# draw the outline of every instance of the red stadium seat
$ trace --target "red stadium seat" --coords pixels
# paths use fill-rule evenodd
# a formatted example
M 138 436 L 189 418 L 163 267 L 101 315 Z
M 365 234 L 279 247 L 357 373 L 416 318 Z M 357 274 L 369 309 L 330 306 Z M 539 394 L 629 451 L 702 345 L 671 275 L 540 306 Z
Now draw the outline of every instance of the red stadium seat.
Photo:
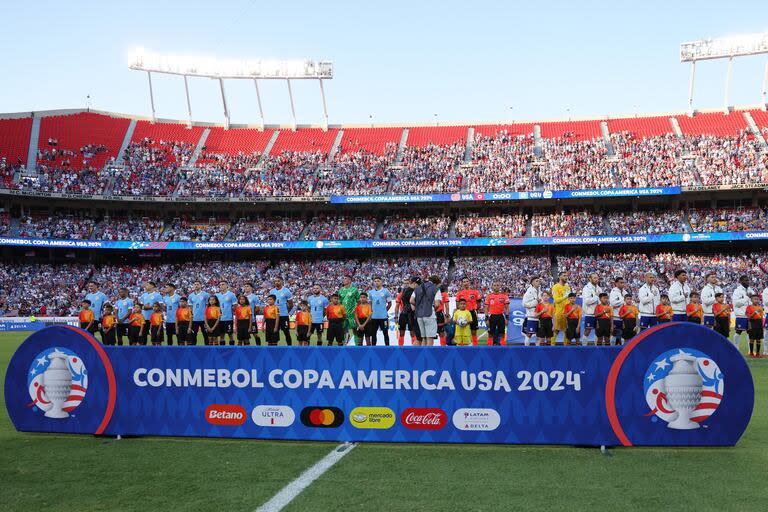
M 567 138 L 578 141 L 594 139 L 601 136 L 600 121 L 593 120 L 587 121 L 571 121 L 549 122 L 540 123 L 542 138 Z
M 625 118 L 611 119 L 607 120 L 608 128 L 610 133 L 631 132 L 637 137 L 644 138 L 667 134 L 673 131 L 669 116 L 659 116 L 657 117 L 645 117 Z
M 338 132 L 337 128 L 326 132 L 318 128 L 302 128 L 294 132 L 287 129 L 281 131 L 270 152 L 271 155 L 280 155 L 283 151 L 302 152 L 321 152 L 325 154 L 329 153 L 332 147 Z
M 87 112 L 75 114 L 43 117 L 41 120 L 38 149 L 43 151 L 58 150 L 66 150 L 74 152 L 76 156 L 68 156 L 56 157 L 54 166 L 61 166 L 63 162 L 70 161 L 68 167 L 75 170 L 85 167 L 100 169 L 109 158 L 116 157 L 118 153 L 129 124 L 129 119 Z M 92 158 L 84 158 L 80 150 L 87 145 L 103 146 L 106 150 L 95 153 Z M 48 143 L 49 139 L 55 139 L 57 143 L 54 147 Z M 88 164 L 83 165 L 86 159 Z
M 468 130 L 468 126 L 452 126 L 436 127 L 410 127 L 407 141 L 407 145 L 411 147 L 423 147 L 429 144 L 444 145 L 452 144 L 459 141 L 466 142 Z
M 342 153 L 352 153 L 360 151 L 366 151 L 378 155 L 383 155 L 388 144 L 399 144 L 403 132 L 403 128 L 345 128 L 341 143 Z
M 684 135 L 703 135 L 730 136 L 738 134 L 741 131 L 747 129 L 747 123 L 741 112 L 733 112 L 729 114 L 719 113 L 703 113 L 697 114 L 692 117 L 682 115 L 676 116 L 677 120 Z
M 0 119 L 0 159 L 5 158 L 9 165 L 15 165 L 20 158 L 22 163 L 26 164 L 32 121 L 31 117 L 14 119 Z

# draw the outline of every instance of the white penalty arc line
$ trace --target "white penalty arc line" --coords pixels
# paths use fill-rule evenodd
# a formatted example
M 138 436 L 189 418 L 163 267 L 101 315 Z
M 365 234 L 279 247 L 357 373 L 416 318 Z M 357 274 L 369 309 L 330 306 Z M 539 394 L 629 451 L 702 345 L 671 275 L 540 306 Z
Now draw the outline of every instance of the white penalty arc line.
M 287 485 L 268 501 L 255 510 L 255 512 L 277 512 L 281 510 L 297 497 L 300 493 L 310 485 L 352 450 L 356 446 L 356 443 L 343 443 L 337 447 L 323 458 L 305 471 L 294 480 Z

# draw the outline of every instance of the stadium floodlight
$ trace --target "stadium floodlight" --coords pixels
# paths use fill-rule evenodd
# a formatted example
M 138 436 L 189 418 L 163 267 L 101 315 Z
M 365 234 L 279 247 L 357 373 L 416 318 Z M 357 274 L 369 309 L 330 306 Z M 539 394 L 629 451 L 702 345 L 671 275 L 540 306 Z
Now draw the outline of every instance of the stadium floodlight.
M 768 54 L 768 33 L 729 36 L 718 38 L 711 38 L 697 41 L 682 43 L 680 47 L 680 63 L 691 62 L 691 68 L 689 87 L 688 110 L 689 115 L 693 115 L 693 97 L 696 62 L 704 60 L 728 59 L 725 88 L 724 108 L 727 113 L 730 109 L 729 98 L 733 58 L 739 57 Z M 768 84 L 768 63 L 766 63 L 766 69 L 761 90 L 761 103 L 764 111 L 766 107 L 766 91 Z
M 264 125 L 264 118 L 258 80 L 286 80 L 293 119 L 293 129 L 296 130 L 296 117 L 290 80 L 319 80 L 326 130 L 328 125 L 328 117 L 323 80 L 333 79 L 333 63 L 328 61 L 317 61 L 309 59 L 293 60 L 247 59 L 242 60 L 180 55 L 162 55 L 139 48 L 129 53 L 129 69 L 147 72 L 148 76 L 152 116 L 155 120 L 155 108 L 152 84 L 152 73 L 178 75 L 184 78 L 189 120 L 191 125 L 191 105 L 187 83 L 188 77 L 198 77 L 218 80 L 224 109 L 225 124 L 229 128 L 229 114 L 223 80 L 238 79 L 254 80 L 262 130 Z

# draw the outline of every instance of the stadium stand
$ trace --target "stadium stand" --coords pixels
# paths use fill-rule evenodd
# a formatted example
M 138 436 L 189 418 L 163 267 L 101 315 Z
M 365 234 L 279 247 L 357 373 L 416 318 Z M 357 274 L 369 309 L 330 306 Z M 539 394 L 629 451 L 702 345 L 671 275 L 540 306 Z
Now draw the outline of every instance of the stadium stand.
M 64 167 L 76 170 L 86 168 L 101 169 L 107 161 L 114 159 L 117 155 L 129 124 L 129 119 L 87 112 L 56 116 L 45 116 L 41 118 L 38 146 L 38 163 L 44 163 L 55 169 Z
M 624 118 L 608 119 L 607 123 L 610 134 L 614 133 L 627 132 L 640 139 L 653 137 L 672 133 L 672 126 L 668 116 L 658 116 L 656 117 L 644 117 Z
M 4 169 L 8 169 L 26 164 L 32 122 L 32 118 L 28 117 L 19 118 L 0 119 L 0 168 Z

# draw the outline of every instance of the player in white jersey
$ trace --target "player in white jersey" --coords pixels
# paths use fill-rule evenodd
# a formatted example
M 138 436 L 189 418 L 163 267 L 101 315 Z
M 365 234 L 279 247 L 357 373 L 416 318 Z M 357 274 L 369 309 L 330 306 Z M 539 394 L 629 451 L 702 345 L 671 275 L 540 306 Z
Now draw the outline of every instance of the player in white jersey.
M 596 273 L 591 273 L 588 278 L 588 282 L 583 286 L 581 295 L 584 317 L 584 329 L 583 336 L 581 340 L 581 345 L 587 345 L 589 336 L 591 332 L 596 326 L 596 322 L 594 314 L 595 307 L 599 302 L 599 295 L 603 292 L 602 288 L 598 285 L 600 276 Z
M 622 333 L 623 321 L 619 315 L 620 309 L 625 304 L 624 296 L 628 294 L 627 290 L 625 288 L 625 281 L 623 277 L 618 276 L 614 278 L 614 286 L 609 295 L 609 303 L 611 306 L 613 311 L 612 316 L 613 331 L 615 338 L 611 345 L 622 345 Z
M 674 280 L 669 287 L 668 296 L 672 307 L 673 315 L 672 320 L 678 322 L 683 322 L 687 320 L 686 309 L 689 302 L 691 290 L 687 282 L 688 279 L 687 272 L 683 270 L 677 270 L 674 274 Z
M 703 312 L 703 325 L 714 329 L 714 314 L 712 309 L 713 305 L 716 301 L 715 296 L 719 293 L 723 293 L 722 289 L 718 284 L 717 276 L 713 271 L 705 275 L 706 284 L 703 287 L 700 293 Z
M 656 313 L 656 308 L 661 302 L 659 289 L 656 285 L 656 275 L 650 271 L 645 274 L 645 283 L 640 288 L 638 292 L 639 296 L 639 328 L 643 330 L 656 325 L 658 320 Z
M 531 339 L 537 336 L 539 320 L 535 314 L 535 310 L 541 299 L 541 278 L 535 277 L 530 280 L 530 284 L 527 289 L 523 297 L 523 305 L 526 310 L 526 316 L 523 327 L 524 341 L 525 346 L 531 345 Z
M 743 274 L 739 279 L 739 284 L 734 291 L 732 295 L 732 301 L 735 318 L 735 331 L 732 338 L 733 344 L 739 348 L 741 334 L 748 330 L 748 320 L 746 316 L 746 308 L 751 302 L 751 296 L 755 294 L 754 290 L 749 285 L 749 277 Z

